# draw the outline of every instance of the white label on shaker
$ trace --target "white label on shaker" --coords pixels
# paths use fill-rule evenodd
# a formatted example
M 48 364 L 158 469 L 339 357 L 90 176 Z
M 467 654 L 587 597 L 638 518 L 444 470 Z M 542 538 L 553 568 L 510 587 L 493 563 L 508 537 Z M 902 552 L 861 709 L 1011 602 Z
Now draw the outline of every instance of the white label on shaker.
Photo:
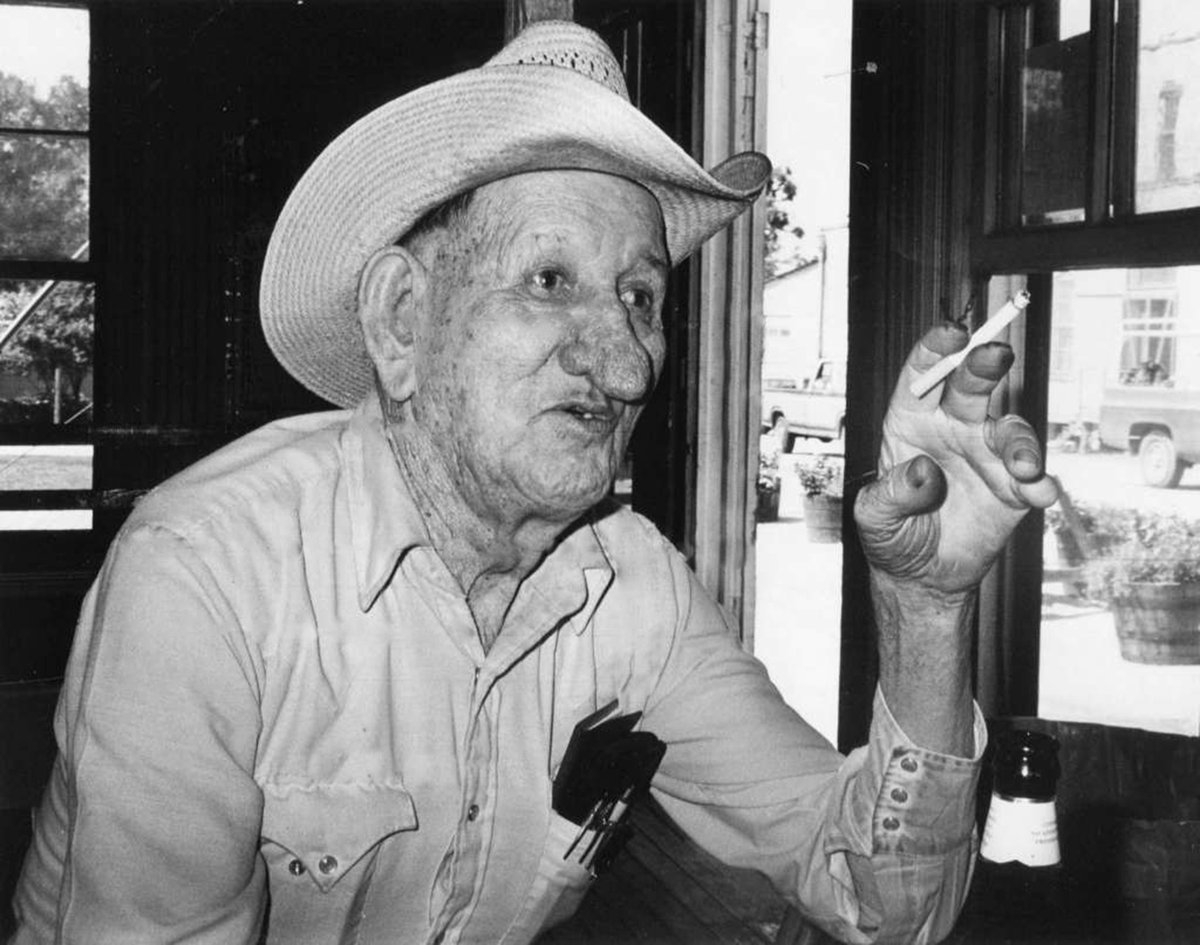
M 983 858 L 999 864 L 1016 860 L 1030 866 L 1048 866 L 1060 863 L 1060 853 L 1055 805 L 1054 801 L 1036 801 L 993 794 L 984 832 L 980 853 Z

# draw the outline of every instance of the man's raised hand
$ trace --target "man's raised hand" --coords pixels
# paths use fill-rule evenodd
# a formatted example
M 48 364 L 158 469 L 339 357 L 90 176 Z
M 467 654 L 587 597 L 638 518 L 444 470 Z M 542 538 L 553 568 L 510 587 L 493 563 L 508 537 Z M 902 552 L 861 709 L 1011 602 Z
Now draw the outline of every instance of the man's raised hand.
M 943 356 L 962 349 L 969 339 L 964 328 L 948 323 L 929 330 L 910 353 L 890 403 L 884 425 L 877 480 L 860 492 L 854 512 L 865 553 L 876 571 L 890 576 L 899 584 L 950 595 L 967 593 L 977 585 L 1024 514 L 1032 507 L 1046 508 L 1058 498 L 1057 483 L 1045 475 L 1039 442 L 1030 425 L 1016 415 L 992 419 L 987 414 L 990 396 L 1013 362 L 1012 350 L 1006 344 L 992 343 L 975 348 L 958 368 L 923 398 L 910 391 L 914 378 L 936 364 Z

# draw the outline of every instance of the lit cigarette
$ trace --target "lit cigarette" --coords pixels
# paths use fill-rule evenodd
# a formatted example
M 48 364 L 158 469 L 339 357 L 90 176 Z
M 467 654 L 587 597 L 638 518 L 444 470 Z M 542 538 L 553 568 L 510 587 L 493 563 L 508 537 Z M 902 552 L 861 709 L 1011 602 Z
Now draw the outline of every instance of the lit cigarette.
M 920 375 L 912 382 L 910 389 L 913 395 L 919 398 L 924 396 L 951 373 L 962 362 L 973 349 L 994 340 L 1029 304 L 1030 298 L 1028 291 L 1021 290 L 974 332 L 965 348 L 941 359 L 932 368 Z

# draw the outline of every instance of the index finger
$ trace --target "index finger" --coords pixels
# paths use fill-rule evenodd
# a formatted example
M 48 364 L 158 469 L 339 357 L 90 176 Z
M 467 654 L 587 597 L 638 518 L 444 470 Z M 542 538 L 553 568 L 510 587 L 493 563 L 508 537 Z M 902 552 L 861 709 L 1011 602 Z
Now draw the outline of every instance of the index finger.
M 932 413 L 938 408 L 941 397 L 936 390 L 927 396 L 919 397 L 912 392 L 913 382 L 948 355 L 961 351 L 969 341 L 969 334 L 965 326 L 952 322 L 944 322 L 927 331 L 911 350 L 902 371 L 892 398 L 892 407 L 926 413 Z

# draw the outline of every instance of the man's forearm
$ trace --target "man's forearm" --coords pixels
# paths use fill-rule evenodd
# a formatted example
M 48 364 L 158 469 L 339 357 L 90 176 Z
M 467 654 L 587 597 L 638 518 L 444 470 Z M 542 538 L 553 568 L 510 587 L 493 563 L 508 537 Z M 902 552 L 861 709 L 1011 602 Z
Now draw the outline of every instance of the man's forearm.
M 925 749 L 968 758 L 974 751 L 969 622 L 976 596 L 974 591 L 955 595 L 939 594 L 872 569 L 871 589 L 879 636 L 880 687 L 896 721 L 912 741 Z

